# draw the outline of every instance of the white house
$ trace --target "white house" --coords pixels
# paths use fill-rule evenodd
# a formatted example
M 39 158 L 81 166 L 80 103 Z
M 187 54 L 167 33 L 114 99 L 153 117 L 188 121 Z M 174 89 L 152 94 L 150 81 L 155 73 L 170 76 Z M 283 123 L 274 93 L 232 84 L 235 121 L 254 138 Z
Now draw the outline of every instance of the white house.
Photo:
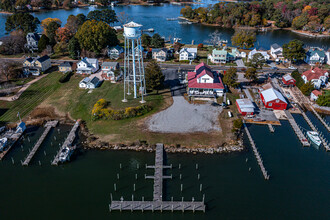
M 272 44 L 270 48 L 270 52 L 271 56 L 275 59 L 283 59 L 283 48 L 276 43 L 274 44 Z
M 99 64 L 97 59 L 93 58 L 89 58 L 85 57 L 85 58 L 78 62 L 76 71 L 80 74 L 91 74 L 97 72 L 99 68 Z
M 326 57 L 325 51 L 322 49 L 316 48 L 313 48 L 309 49 L 304 60 L 307 63 L 311 65 L 317 64 L 321 64 L 325 63 Z
M 212 54 L 209 54 L 208 57 L 212 63 L 224 63 L 236 60 L 236 58 L 240 56 L 240 55 L 239 51 L 235 48 L 233 48 L 232 47 L 231 52 L 226 51 L 228 50 L 223 49 L 221 50 L 213 49 Z
M 329 66 L 330 64 L 330 51 L 327 51 L 326 54 L 326 61 Z
M 103 62 L 102 67 L 101 65 L 102 73 L 101 75 L 104 80 L 116 81 L 115 71 L 120 69 L 119 64 L 118 62 Z
M 26 37 L 26 42 L 27 40 L 26 46 L 25 44 L 26 48 L 27 48 L 31 50 L 38 50 L 38 43 L 41 37 L 41 34 L 39 33 L 28 33 Z
M 251 60 L 255 54 L 259 53 L 263 56 L 266 61 L 269 60 L 270 56 L 268 55 L 267 51 L 261 51 L 263 50 L 256 51 L 258 50 L 254 49 L 248 54 L 248 59 Z
M 93 89 L 97 88 L 100 84 L 101 82 L 99 78 L 97 77 L 92 78 L 92 79 L 89 77 L 85 77 L 84 79 L 79 82 L 79 86 L 80 88 L 89 89 Z
M 182 48 L 179 53 L 179 58 L 180 62 L 182 60 L 189 60 L 189 61 L 193 60 L 197 58 L 197 48 Z
M 327 70 L 324 70 L 317 67 L 311 68 L 311 69 L 304 72 L 301 76 L 305 83 L 306 83 L 309 81 L 311 81 L 316 89 L 320 89 L 323 85 L 324 87 L 328 81 L 329 73 Z
M 310 98 L 311 101 L 316 101 L 321 94 L 322 96 L 322 92 L 317 90 L 313 90 L 311 93 Z
M 124 48 L 121 47 L 117 45 L 117 46 L 109 48 L 108 49 L 108 57 L 112 59 L 118 59 L 121 54 L 124 53 Z

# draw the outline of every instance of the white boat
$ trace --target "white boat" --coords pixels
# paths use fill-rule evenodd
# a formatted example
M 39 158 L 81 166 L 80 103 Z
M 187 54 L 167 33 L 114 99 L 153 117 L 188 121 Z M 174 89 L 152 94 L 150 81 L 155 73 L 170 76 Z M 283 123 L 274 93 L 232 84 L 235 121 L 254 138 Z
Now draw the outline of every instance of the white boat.
M 318 132 L 312 131 L 307 131 L 307 135 L 310 139 L 315 145 L 320 146 L 322 142 L 319 136 Z
M 3 151 L 5 148 L 7 144 L 8 140 L 6 137 L 5 138 L 1 138 L 0 141 L 0 151 Z
M 59 157 L 59 161 L 61 162 L 65 162 L 70 160 L 70 156 L 72 155 L 74 148 L 66 147 L 64 147 L 61 151 Z
M 1 127 L 0 128 L 0 133 L 2 133 L 5 129 L 7 127 L 3 126 Z

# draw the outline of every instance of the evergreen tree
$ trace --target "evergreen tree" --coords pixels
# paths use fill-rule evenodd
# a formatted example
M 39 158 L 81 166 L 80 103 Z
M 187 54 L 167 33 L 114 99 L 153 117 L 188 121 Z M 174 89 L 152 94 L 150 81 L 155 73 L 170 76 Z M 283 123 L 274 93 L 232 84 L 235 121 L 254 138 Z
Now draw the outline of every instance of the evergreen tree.
M 304 44 L 302 41 L 294 39 L 295 40 L 292 40 L 288 43 L 287 44 L 283 44 L 283 57 L 291 61 L 303 60 L 305 57 L 305 52 L 304 47 L 303 49 Z
M 246 70 L 245 77 L 245 78 L 251 81 L 254 81 L 258 79 L 257 70 L 254 68 L 249 68 Z
M 226 71 L 224 76 L 223 78 L 223 82 L 230 87 L 236 87 L 238 85 L 237 80 L 238 76 L 237 75 L 237 69 L 233 67 L 230 68 Z
M 231 39 L 233 45 L 237 46 L 241 48 L 246 48 L 246 49 L 250 48 L 254 46 L 254 42 L 256 41 L 256 36 L 255 32 L 251 31 L 252 30 L 236 29 L 234 34 Z
M 258 67 L 262 68 L 263 64 L 267 62 L 266 61 L 264 57 L 261 53 L 257 53 L 255 54 L 254 54 L 251 60 L 251 64 L 254 68 L 258 68 Z
M 74 37 L 69 41 L 68 45 L 69 57 L 73 59 L 78 59 L 79 57 L 79 53 L 80 55 L 81 50 L 78 39 Z
M 38 42 L 38 51 L 41 52 L 45 50 L 47 46 L 47 45 L 51 44 L 49 42 L 49 38 L 45 35 L 43 34 Z
M 300 89 L 302 93 L 306 96 L 309 96 L 312 91 L 314 90 L 314 86 L 312 82 L 308 81 L 310 82 L 308 82 L 302 86 L 301 87 Z
M 160 35 L 156 33 L 156 34 L 153 35 L 151 39 L 151 45 L 156 48 L 159 48 L 164 46 L 164 41 L 163 37 L 162 39 Z
M 160 67 L 155 60 L 152 60 L 152 61 L 148 63 L 145 69 L 145 74 L 146 88 L 150 90 L 152 90 L 156 89 L 158 94 L 158 91 L 163 85 L 165 77 L 162 72 L 161 68 Z
M 40 23 L 39 19 L 35 17 L 28 13 L 16 13 L 7 17 L 7 19 L 5 25 L 5 29 L 7 32 L 11 32 L 13 30 L 21 30 L 25 32 L 23 33 L 34 32 L 37 30 L 38 26 Z

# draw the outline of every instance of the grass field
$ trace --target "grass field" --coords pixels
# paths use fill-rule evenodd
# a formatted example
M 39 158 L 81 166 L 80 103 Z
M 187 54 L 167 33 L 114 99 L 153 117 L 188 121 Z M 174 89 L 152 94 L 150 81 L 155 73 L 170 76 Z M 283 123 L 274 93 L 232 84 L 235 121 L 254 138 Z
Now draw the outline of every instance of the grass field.
M 63 74 L 57 72 L 53 72 L 33 84 L 22 94 L 18 100 L 11 102 L 0 101 L 0 121 L 5 122 L 14 122 L 18 120 L 17 115 L 18 111 L 20 113 L 21 117 L 25 117 L 37 106 L 41 103 L 55 91 L 63 85 L 58 82 L 58 80 Z

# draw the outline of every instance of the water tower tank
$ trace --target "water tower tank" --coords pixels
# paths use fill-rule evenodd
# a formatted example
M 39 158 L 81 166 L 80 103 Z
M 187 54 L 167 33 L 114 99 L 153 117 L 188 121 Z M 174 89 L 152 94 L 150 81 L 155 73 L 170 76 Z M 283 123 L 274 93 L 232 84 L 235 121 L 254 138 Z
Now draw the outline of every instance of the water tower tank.
M 133 22 L 126 23 L 128 24 L 123 25 L 124 27 L 124 36 L 127 38 L 139 38 L 141 35 L 141 29 L 142 25 L 140 24 L 138 24 L 132 21 Z

